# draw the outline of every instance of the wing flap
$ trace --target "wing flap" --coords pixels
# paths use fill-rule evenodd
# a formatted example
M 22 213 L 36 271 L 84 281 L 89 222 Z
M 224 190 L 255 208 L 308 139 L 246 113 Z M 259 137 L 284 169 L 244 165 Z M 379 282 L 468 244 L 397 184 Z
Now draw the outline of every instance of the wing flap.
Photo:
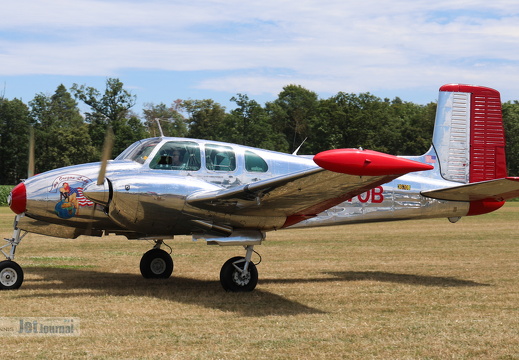
M 502 201 L 514 198 L 519 196 L 519 177 L 508 177 L 504 178 L 498 179 L 475 183 L 466 184 L 449 188 L 443 189 L 423 191 L 421 195 L 441 200 L 460 201 L 474 201 L 485 200 Z

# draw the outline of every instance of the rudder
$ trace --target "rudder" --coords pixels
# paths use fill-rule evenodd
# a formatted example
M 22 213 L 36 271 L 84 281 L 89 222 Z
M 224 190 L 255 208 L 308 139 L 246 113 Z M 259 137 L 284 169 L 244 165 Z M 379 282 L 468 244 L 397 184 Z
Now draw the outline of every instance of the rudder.
M 490 88 L 470 85 L 448 84 L 440 88 L 433 138 L 433 146 L 437 155 L 442 177 L 448 180 L 463 183 L 472 183 L 507 177 L 505 146 L 505 138 L 502 120 L 501 102 L 499 92 Z

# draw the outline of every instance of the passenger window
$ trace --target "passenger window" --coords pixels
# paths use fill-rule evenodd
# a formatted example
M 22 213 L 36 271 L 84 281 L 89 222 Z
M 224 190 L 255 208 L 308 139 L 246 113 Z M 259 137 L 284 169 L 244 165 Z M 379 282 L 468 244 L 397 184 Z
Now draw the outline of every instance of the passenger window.
M 200 169 L 201 165 L 200 149 L 198 144 L 194 142 L 180 141 L 171 141 L 164 144 L 154 157 L 150 164 L 150 169 L 175 170 L 179 170 L 196 171 Z
M 221 171 L 234 171 L 236 168 L 236 161 L 235 154 L 232 148 L 228 146 L 224 146 L 213 144 L 206 144 L 205 149 L 206 162 L 206 166 L 208 170 Z
M 268 170 L 268 166 L 265 160 L 258 155 L 250 151 L 246 150 L 245 153 L 245 167 L 247 171 L 252 172 L 267 172 Z

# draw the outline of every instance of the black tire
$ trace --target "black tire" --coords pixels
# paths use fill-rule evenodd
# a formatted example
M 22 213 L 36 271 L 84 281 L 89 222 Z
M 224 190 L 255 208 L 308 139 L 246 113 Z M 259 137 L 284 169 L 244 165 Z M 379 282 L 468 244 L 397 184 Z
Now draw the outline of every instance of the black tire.
M 143 277 L 145 278 L 166 279 L 170 277 L 173 271 L 174 266 L 173 261 L 171 257 L 166 251 L 159 249 L 152 249 L 145 253 L 142 257 L 140 263 L 140 270 Z
M 258 280 L 258 272 L 254 263 L 250 262 L 248 268 L 248 274 L 243 278 L 241 272 L 235 268 L 235 265 L 242 269 L 244 268 L 245 262 L 245 257 L 236 256 L 226 261 L 222 267 L 220 273 L 220 282 L 224 289 L 229 292 L 248 292 L 253 291 L 257 284 Z
M 20 288 L 22 284 L 24 278 L 24 274 L 22 268 L 15 262 L 10 260 L 0 261 L 0 290 L 12 290 Z

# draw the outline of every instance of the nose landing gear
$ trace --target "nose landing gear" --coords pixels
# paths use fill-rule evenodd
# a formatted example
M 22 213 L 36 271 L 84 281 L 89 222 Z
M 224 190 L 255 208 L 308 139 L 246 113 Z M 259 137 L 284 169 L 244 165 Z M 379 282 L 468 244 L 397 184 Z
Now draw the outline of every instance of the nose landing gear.
M 8 243 L 0 247 L 0 252 L 8 259 L 0 262 L 0 290 L 11 290 L 18 289 L 22 284 L 24 278 L 24 274 L 22 268 L 17 263 L 13 261 L 16 248 L 22 239 L 27 233 L 21 234 L 21 230 L 17 226 L 19 221 L 24 215 L 23 213 L 16 215 L 13 226 L 13 237 L 9 239 L 4 239 Z M 3 252 L 6 247 L 11 247 L 9 253 Z

